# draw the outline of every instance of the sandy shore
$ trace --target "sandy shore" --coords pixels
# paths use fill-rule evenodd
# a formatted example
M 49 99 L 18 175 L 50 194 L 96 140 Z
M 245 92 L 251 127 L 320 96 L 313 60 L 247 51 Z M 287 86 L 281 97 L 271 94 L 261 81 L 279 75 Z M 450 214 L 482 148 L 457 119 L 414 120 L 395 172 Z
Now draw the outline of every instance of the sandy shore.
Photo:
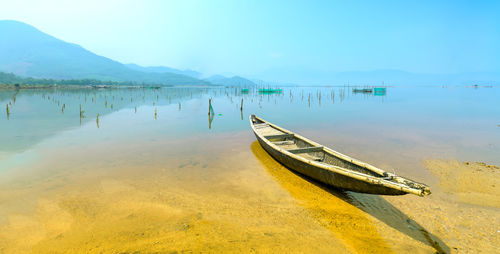
M 418 221 L 425 229 L 439 237 L 452 253 L 499 253 L 500 239 L 500 171 L 498 166 L 477 162 L 460 162 L 456 160 L 446 160 L 431 159 L 423 161 L 423 166 L 437 177 L 437 186 L 432 186 L 433 194 L 424 199 L 412 198 L 408 200 L 395 197 L 383 197 L 410 217 Z
M 411 195 L 389 197 L 337 191 L 294 173 L 272 159 L 255 141 L 241 143 L 241 137 L 235 134 L 204 140 L 193 138 L 199 145 L 194 156 L 191 146 L 167 145 L 159 141 L 134 144 L 133 149 L 124 144 L 102 142 L 83 151 L 79 145 L 38 150 L 43 160 L 33 165 L 21 166 L 14 171 L 26 173 L 4 174 L 0 182 L 0 253 L 57 253 L 66 251 L 94 253 L 109 252 L 167 252 L 187 253 L 210 252 L 289 253 L 496 253 L 500 244 L 499 167 L 474 162 L 464 163 L 456 161 L 426 160 L 423 164 L 436 178 L 429 180 L 433 194 L 424 198 Z

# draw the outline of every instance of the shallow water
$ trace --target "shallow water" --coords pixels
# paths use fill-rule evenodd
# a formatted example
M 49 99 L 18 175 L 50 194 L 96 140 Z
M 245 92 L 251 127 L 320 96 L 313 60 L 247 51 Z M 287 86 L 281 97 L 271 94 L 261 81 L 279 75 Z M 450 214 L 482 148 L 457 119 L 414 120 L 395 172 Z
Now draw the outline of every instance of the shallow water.
M 422 160 L 430 158 L 458 159 L 464 161 L 479 161 L 500 165 L 499 88 L 436 87 L 388 88 L 382 96 L 354 93 L 349 87 L 287 87 L 279 94 L 260 94 L 253 88 L 246 95 L 238 88 L 192 88 L 134 89 L 80 89 L 0 90 L 0 141 L 0 252 L 54 252 L 62 249 L 121 252 L 140 250 L 147 251 L 269 251 L 278 252 L 292 249 L 298 252 L 353 252 L 450 251 L 449 242 L 414 215 L 397 205 L 425 204 L 426 198 L 406 196 L 398 197 L 400 204 L 375 196 L 335 191 L 289 171 L 271 159 L 255 142 L 248 123 L 248 115 L 254 113 L 268 120 L 341 152 L 388 170 L 428 184 L 433 188 L 438 180 L 421 165 Z M 213 118 L 208 117 L 208 98 L 212 98 Z M 441 198 L 437 188 L 433 195 Z M 240 112 L 241 98 L 244 106 Z

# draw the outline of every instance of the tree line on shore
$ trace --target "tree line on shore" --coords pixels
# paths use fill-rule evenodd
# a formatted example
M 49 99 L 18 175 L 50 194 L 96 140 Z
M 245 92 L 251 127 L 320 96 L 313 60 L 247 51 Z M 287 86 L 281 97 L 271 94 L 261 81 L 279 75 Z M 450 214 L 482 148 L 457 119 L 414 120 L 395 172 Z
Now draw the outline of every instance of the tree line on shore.
M 122 81 L 105 81 L 94 79 L 71 79 L 65 80 L 39 78 L 25 77 L 21 77 L 11 73 L 0 72 L 0 86 L 11 87 L 21 87 L 52 86 L 63 85 L 86 86 L 143 86 L 147 84 L 142 83 Z M 148 84 L 149 86 L 152 84 Z

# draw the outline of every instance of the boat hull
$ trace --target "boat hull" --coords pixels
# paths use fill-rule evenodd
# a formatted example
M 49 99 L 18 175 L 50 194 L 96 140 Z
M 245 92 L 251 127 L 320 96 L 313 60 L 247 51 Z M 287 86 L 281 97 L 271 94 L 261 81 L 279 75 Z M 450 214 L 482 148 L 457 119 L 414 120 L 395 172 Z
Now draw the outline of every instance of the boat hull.
M 356 192 L 381 195 L 404 195 L 408 193 L 406 192 L 392 188 L 390 188 L 380 185 L 359 180 L 310 164 L 287 155 L 275 149 L 262 139 L 255 131 L 254 133 L 258 141 L 265 151 L 271 155 L 276 160 L 288 168 L 328 185 L 337 188 Z

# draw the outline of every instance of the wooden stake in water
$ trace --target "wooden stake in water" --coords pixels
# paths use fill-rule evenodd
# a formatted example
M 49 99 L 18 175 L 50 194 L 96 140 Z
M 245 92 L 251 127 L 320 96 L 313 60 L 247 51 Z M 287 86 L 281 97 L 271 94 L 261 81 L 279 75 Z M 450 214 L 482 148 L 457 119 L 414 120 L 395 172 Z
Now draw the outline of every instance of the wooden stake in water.
M 244 110 L 243 109 L 243 99 L 242 97 L 241 102 L 240 111 Z
M 209 99 L 208 115 L 212 114 L 211 113 L 211 107 L 212 109 L 211 103 L 211 99 Z
M 155 120 L 157 120 L 157 116 L 158 116 L 157 112 L 157 108 L 155 108 L 154 117 Z
M 99 128 L 99 113 L 97 113 L 96 122 L 97 128 Z

